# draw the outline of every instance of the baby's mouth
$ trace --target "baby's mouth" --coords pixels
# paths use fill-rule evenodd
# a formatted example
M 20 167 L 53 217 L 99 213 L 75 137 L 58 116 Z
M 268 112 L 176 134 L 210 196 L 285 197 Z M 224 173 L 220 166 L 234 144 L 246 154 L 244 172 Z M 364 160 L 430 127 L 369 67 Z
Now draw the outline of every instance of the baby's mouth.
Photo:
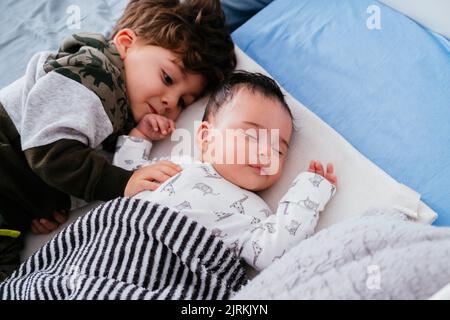
M 254 164 L 249 164 L 248 166 L 253 170 L 259 174 L 261 174 L 262 168 L 261 166 Z
M 270 175 L 269 170 L 269 168 L 259 165 L 251 164 L 247 165 L 256 173 L 261 176 L 266 176 Z

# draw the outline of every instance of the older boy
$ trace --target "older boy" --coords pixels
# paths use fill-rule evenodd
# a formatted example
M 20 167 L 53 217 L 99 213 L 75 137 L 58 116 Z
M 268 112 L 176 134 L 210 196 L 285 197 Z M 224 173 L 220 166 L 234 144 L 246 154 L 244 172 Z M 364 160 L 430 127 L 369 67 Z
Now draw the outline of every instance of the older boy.
M 18 261 L 16 236 L 22 231 L 27 230 L 33 221 L 32 229 L 37 232 L 49 232 L 65 219 L 55 212 L 70 209 L 70 195 L 87 200 L 106 200 L 123 195 L 127 189 L 142 191 L 150 188 L 148 180 L 165 181 L 160 172 L 171 175 L 177 173 L 177 167 L 169 163 L 162 163 L 132 172 L 111 165 L 95 150 L 102 147 L 114 146 L 116 137 L 148 122 L 157 122 L 159 131 L 152 134 L 151 139 L 161 139 L 174 129 L 174 121 L 182 110 L 209 89 L 215 88 L 236 65 L 232 41 L 224 26 L 224 18 L 218 0 L 188 0 L 181 2 L 173 0 L 131 0 L 117 24 L 109 41 L 99 34 L 78 34 L 65 39 L 57 53 L 43 52 L 36 54 L 29 62 L 25 76 L 0 91 L 0 266 L 7 274 Z M 6 253 L 13 247 L 12 253 Z

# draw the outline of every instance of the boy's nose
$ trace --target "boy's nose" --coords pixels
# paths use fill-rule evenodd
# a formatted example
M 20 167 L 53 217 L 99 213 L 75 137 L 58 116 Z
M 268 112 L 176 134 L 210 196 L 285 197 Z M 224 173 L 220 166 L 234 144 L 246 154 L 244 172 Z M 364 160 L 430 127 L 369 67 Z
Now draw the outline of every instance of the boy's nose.
M 171 107 L 173 107 L 177 105 L 180 98 L 178 94 L 176 93 L 165 93 L 161 98 L 161 102 L 165 105 Z
M 167 108 L 167 107 L 172 108 L 176 106 L 178 101 L 178 98 L 174 96 L 167 95 L 162 97 L 161 101 L 163 105 L 163 106 Z

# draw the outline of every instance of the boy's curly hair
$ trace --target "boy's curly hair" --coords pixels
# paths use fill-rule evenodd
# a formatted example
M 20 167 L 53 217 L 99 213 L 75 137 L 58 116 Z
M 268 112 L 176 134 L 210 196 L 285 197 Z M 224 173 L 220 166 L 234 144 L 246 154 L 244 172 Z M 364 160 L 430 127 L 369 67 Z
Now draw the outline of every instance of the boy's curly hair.
M 207 81 L 206 91 L 215 90 L 236 66 L 236 59 L 233 43 L 229 33 L 225 27 L 225 18 L 219 0 L 131 0 L 128 4 L 123 15 L 118 21 L 113 30 L 110 38 L 113 39 L 116 33 L 123 28 L 131 28 L 139 38 L 143 39 L 147 44 L 159 46 L 172 51 L 179 56 L 186 70 L 203 75 Z

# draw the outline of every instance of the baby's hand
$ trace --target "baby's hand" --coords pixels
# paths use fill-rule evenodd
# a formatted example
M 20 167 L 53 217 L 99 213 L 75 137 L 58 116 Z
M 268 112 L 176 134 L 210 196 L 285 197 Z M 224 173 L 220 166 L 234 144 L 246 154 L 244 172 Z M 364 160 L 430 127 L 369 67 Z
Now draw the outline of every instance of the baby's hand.
M 161 184 L 171 177 L 179 173 L 182 169 L 181 167 L 168 160 L 163 160 L 154 164 L 143 167 L 135 171 L 129 180 L 127 184 L 124 192 L 124 196 L 130 197 L 140 192 L 145 190 L 149 190 L 153 191 L 157 189 Z
M 135 136 L 143 138 L 151 141 L 160 140 L 164 138 L 170 134 L 175 130 L 175 125 L 174 121 L 163 116 L 155 114 L 147 114 L 142 118 L 138 124 L 129 134 L 131 136 Z
M 323 166 L 320 161 L 312 160 L 310 163 L 308 170 L 310 172 L 312 172 L 320 175 L 327 179 L 330 183 L 336 186 L 337 186 L 337 178 L 334 173 L 333 163 L 328 163 L 327 166 L 327 170 L 325 173 Z

